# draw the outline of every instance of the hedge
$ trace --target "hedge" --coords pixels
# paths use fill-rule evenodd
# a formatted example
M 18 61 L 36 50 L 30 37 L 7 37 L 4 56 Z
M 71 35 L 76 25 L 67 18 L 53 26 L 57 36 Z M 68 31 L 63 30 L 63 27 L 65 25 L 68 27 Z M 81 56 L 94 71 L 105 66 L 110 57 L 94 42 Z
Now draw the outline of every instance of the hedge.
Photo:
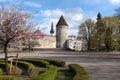
M 0 69 L 0 76 L 1 76 L 3 72 L 1 68 Z
M 75 74 L 73 78 L 73 80 L 88 80 L 88 75 L 86 71 L 85 72 L 84 68 L 76 64 L 70 64 L 69 67 L 70 70 Z
M 4 59 L 0 59 L 0 62 L 4 62 L 5 60 Z
M 33 75 L 35 71 L 35 66 L 31 63 L 23 61 L 18 61 L 17 65 L 19 66 L 17 67 L 24 68 L 28 71 L 26 72 L 30 75 Z M 15 61 L 13 61 L 13 64 L 15 64 Z
M 0 62 L 0 68 L 5 68 L 5 63 L 4 62 Z
M 0 80 L 14 80 L 15 78 L 15 76 L 0 76 Z
M 32 80 L 55 80 L 55 79 L 57 75 L 57 70 L 58 70 L 56 66 L 50 65 L 48 70 L 45 72 L 31 79 Z
M 65 65 L 65 61 L 59 60 L 55 60 L 45 59 L 33 58 L 23 58 L 23 60 L 29 60 L 34 61 L 32 60 L 37 61 L 37 60 L 40 61 L 47 61 L 50 65 L 54 65 L 60 67 L 64 67 Z M 19 60 L 21 60 L 20 58 Z
M 14 80 L 15 76 L 3 76 L 2 73 L 2 69 L 0 67 L 0 80 Z M 1 66 L 1 64 L 4 65 L 4 63 L 2 63 L 0 64 Z
M 48 67 L 49 65 L 49 63 L 47 61 L 35 59 L 31 59 L 27 58 L 29 59 L 19 59 L 19 61 L 24 61 L 29 62 L 35 65 L 35 66 L 42 67 Z
M 55 60 L 43 59 L 44 60 L 49 62 L 49 64 L 54 65 L 60 67 L 64 67 L 65 65 L 65 61 L 59 60 Z
M 0 62 L 0 67 L 4 73 L 5 67 L 5 63 L 4 62 Z M 8 64 L 8 68 L 10 68 L 10 64 Z

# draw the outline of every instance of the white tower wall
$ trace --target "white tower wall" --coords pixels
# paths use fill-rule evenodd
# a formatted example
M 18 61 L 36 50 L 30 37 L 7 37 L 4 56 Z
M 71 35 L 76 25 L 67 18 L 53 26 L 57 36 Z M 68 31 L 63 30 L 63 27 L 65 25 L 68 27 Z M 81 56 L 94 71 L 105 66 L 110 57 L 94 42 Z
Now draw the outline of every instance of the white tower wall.
M 61 26 L 57 26 L 56 31 L 56 47 L 59 48 L 66 48 L 66 41 L 68 38 L 68 26 L 63 26 L 65 25 Z

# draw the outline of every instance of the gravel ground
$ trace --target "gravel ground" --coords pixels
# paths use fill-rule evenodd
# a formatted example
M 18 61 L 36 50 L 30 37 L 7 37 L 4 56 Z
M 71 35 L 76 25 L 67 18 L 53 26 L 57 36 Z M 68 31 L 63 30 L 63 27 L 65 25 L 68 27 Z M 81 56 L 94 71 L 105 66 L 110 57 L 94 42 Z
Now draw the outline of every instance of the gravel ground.
M 120 52 L 108 52 L 110 53 L 102 52 L 81 52 L 65 51 L 61 51 L 63 52 L 57 51 L 36 51 L 38 52 L 30 53 L 19 53 L 19 57 L 29 57 L 38 58 L 42 58 L 57 59 L 66 61 L 66 64 L 76 63 L 84 67 L 87 72 L 88 72 L 89 76 L 89 80 L 120 80 Z M 4 54 L 2 53 L 0 53 L 0 58 L 4 58 Z M 16 55 L 16 53 L 12 54 L 15 55 Z

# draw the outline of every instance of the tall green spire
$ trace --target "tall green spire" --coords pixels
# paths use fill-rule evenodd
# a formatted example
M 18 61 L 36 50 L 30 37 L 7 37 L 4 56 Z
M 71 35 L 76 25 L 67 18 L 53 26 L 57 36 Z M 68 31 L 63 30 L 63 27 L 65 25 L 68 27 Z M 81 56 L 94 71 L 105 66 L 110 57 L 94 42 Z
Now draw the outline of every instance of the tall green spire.
M 52 21 L 51 26 L 50 34 L 53 35 L 54 34 L 53 23 Z
M 97 15 L 97 20 L 101 19 L 102 17 L 100 13 L 100 11 Z

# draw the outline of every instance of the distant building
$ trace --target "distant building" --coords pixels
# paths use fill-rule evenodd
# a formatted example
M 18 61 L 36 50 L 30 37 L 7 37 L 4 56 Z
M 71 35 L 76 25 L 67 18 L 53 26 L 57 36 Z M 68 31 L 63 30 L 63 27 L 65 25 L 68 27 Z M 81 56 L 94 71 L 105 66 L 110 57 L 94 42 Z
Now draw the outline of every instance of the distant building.
M 86 44 L 85 41 L 81 40 L 73 39 L 68 39 L 67 42 L 67 48 L 73 50 L 78 51 L 82 51 L 87 50 Z
M 46 34 L 41 32 L 41 31 L 38 30 L 34 33 L 25 34 L 21 35 L 22 39 L 17 43 L 17 42 L 13 44 L 12 42 L 10 45 L 11 48 L 22 50 L 20 49 L 32 47 L 33 48 L 64 48 L 64 49 L 68 48 L 73 50 L 77 50 L 80 51 L 85 49 L 85 45 L 83 41 L 80 41 L 76 40 L 76 36 L 72 35 L 68 35 L 68 29 L 69 29 L 68 25 L 63 16 L 61 16 L 56 26 L 56 34 L 55 36 L 54 31 L 55 33 L 53 23 L 52 21 L 51 27 L 50 34 Z
M 32 34 L 28 34 L 23 38 L 26 39 L 23 42 L 27 43 L 26 42 L 29 44 L 35 43 L 35 44 L 33 44 L 32 48 L 56 48 L 56 37 L 54 35 L 49 35 L 41 32 L 41 31 L 38 30 L 34 34 L 32 33 Z M 28 41 L 30 40 L 30 43 L 27 42 Z M 25 41 L 26 40 L 26 41 Z

